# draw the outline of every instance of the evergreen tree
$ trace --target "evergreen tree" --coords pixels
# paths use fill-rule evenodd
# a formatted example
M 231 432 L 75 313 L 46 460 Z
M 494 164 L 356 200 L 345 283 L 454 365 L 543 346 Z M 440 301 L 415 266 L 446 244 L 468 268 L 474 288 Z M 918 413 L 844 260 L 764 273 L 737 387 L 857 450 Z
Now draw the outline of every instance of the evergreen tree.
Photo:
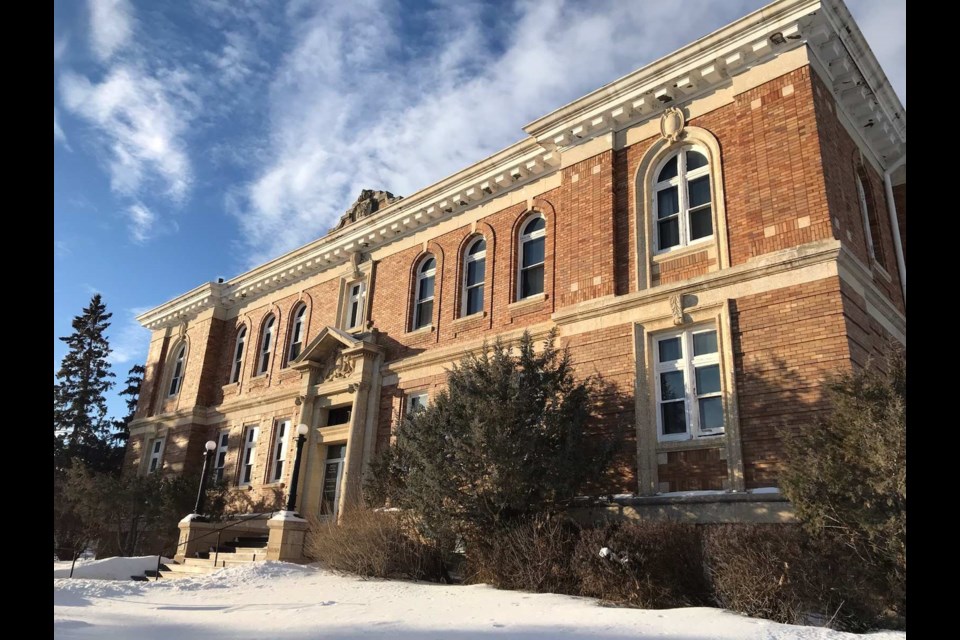
M 112 437 L 115 445 L 122 448 L 129 439 L 129 424 L 134 419 L 141 387 L 145 373 L 145 366 L 136 363 L 128 372 L 128 377 L 125 382 L 126 386 L 118 395 L 126 397 L 127 414 L 120 420 L 114 422 L 115 431 Z
M 589 482 L 598 482 L 620 440 L 619 435 L 587 437 L 587 423 L 603 402 L 609 400 L 599 379 L 576 380 L 568 351 L 554 347 L 552 333 L 539 354 L 529 333 L 524 334 L 515 353 L 500 341 L 480 354 L 469 354 L 447 375 L 447 386 L 426 407 L 402 418 L 395 442 L 374 461 L 365 494 L 372 503 L 384 500 L 415 515 L 424 533 L 446 549 L 459 537 L 480 545 L 495 530 L 530 515 L 562 508 Z
M 108 313 L 99 293 L 96 293 L 81 315 L 75 317 L 72 324 L 74 330 L 71 335 L 59 338 L 70 347 L 56 375 L 54 390 L 54 425 L 56 462 L 60 467 L 76 459 L 94 468 L 102 468 L 110 456 L 108 438 L 112 421 L 108 421 L 105 395 L 114 385 L 112 373 L 107 359 L 111 351 L 105 333 L 112 315 Z

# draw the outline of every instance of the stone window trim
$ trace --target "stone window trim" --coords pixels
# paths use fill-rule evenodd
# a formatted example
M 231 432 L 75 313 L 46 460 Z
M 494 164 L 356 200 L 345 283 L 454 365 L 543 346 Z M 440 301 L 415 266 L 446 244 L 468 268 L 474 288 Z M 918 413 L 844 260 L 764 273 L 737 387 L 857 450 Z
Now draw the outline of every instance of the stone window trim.
M 731 300 L 724 300 L 712 304 L 683 309 L 683 324 L 677 325 L 668 299 L 664 299 L 650 317 L 634 323 L 634 352 L 636 364 L 635 394 L 638 482 L 638 495 L 655 495 L 658 491 L 657 468 L 657 454 L 670 451 L 721 447 L 727 463 L 728 474 L 727 485 L 733 491 L 743 491 L 745 487 L 731 320 Z M 724 433 L 716 436 L 664 441 L 659 438 L 656 363 L 656 337 L 692 328 L 696 330 L 713 325 L 716 329 L 717 335 L 724 422 Z
M 305 300 L 301 299 L 296 301 L 291 309 L 286 335 L 282 368 L 287 368 L 299 355 L 306 344 L 307 331 L 309 326 L 310 312 L 309 306 Z M 294 347 L 298 347 L 295 354 Z
M 547 269 L 548 247 L 550 235 L 550 226 L 546 215 L 538 209 L 533 209 L 520 216 L 514 235 L 516 244 L 513 294 L 511 302 L 516 303 L 540 296 L 546 292 L 547 286 Z M 522 290 L 524 272 L 540 266 L 542 271 L 540 281 L 540 290 L 524 295 Z M 543 257 L 541 262 L 523 267 L 524 253 L 527 246 L 543 238 Z M 537 219 L 543 220 L 543 228 L 528 232 L 528 227 Z
M 730 267 L 730 255 L 726 214 L 722 159 L 719 142 L 711 132 L 700 127 L 686 126 L 681 137 L 675 143 L 663 137 L 652 144 L 638 165 L 634 179 L 635 193 L 634 201 L 636 220 L 635 228 L 637 252 L 637 290 L 652 288 L 652 264 L 658 261 L 713 247 L 716 252 L 718 269 Z M 656 242 L 656 180 L 659 171 L 672 156 L 691 146 L 707 157 L 712 213 L 712 236 L 659 251 Z
M 403 399 L 403 415 L 408 417 L 416 408 L 425 408 L 429 403 L 429 388 L 423 388 L 405 392 Z

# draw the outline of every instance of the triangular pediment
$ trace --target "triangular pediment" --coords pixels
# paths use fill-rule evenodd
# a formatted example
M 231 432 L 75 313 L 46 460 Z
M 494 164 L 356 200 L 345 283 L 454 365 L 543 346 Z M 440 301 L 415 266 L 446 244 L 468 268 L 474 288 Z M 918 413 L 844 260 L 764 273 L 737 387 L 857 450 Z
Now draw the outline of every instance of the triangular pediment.
M 328 363 L 335 354 L 342 350 L 363 346 L 364 342 L 351 335 L 331 326 L 325 326 L 321 331 L 304 349 L 291 366 L 296 367 L 307 366 L 311 363 L 322 364 Z

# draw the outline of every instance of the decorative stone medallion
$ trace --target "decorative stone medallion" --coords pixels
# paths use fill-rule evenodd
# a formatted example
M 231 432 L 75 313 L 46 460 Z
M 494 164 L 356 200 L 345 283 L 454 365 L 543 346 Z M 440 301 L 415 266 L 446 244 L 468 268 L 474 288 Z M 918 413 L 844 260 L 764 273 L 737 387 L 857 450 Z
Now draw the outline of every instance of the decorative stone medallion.
M 674 107 L 668 107 L 661 116 L 660 127 L 661 134 L 663 138 L 671 142 L 675 142 L 682 136 L 685 125 L 685 117 L 681 109 Z

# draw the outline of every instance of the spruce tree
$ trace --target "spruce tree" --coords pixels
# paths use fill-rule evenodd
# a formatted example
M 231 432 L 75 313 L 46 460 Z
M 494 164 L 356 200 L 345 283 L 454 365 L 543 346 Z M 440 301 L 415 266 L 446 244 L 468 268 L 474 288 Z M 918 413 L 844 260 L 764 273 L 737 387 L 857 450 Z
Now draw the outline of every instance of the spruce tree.
M 96 293 L 81 315 L 75 317 L 72 323 L 73 334 L 59 338 L 70 347 L 56 375 L 54 390 L 54 426 L 56 463 L 60 466 L 72 464 L 75 459 L 94 468 L 101 468 L 106 465 L 110 447 L 108 441 L 111 423 L 108 419 L 105 395 L 114 385 L 112 373 L 107 359 L 111 351 L 105 333 L 112 315 L 108 313 L 99 293 Z
M 384 500 L 415 515 L 423 533 L 443 547 L 460 537 L 479 544 L 500 528 L 537 513 L 563 509 L 587 484 L 600 482 L 623 433 L 587 435 L 588 423 L 611 398 L 611 390 L 598 377 L 576 380 L 568 351 L 554 347 L 555 332 L 548 336 L 543 350 L 538 352 L 530 335 L 525 332 L 515 351 L 499 341 L 479 354 L 469 354 L 447 374 L 447 385 L 425 407 L 402 418 L 394 444 L 384 450 L 374 462 L 364 493 L 373 504 Z
M 115 430 L 112 438 L 116 446 L 123 447 L 129 438 L 129 424 L 134 418 L 137 406 L 139 395 L 145 372 L 145 366 L 136 363 L 128 372 L 128 376 L 125 382 L 126 386 L 118 395 L 126 397 L 127 414 L 120 420 L 114 422 Z

